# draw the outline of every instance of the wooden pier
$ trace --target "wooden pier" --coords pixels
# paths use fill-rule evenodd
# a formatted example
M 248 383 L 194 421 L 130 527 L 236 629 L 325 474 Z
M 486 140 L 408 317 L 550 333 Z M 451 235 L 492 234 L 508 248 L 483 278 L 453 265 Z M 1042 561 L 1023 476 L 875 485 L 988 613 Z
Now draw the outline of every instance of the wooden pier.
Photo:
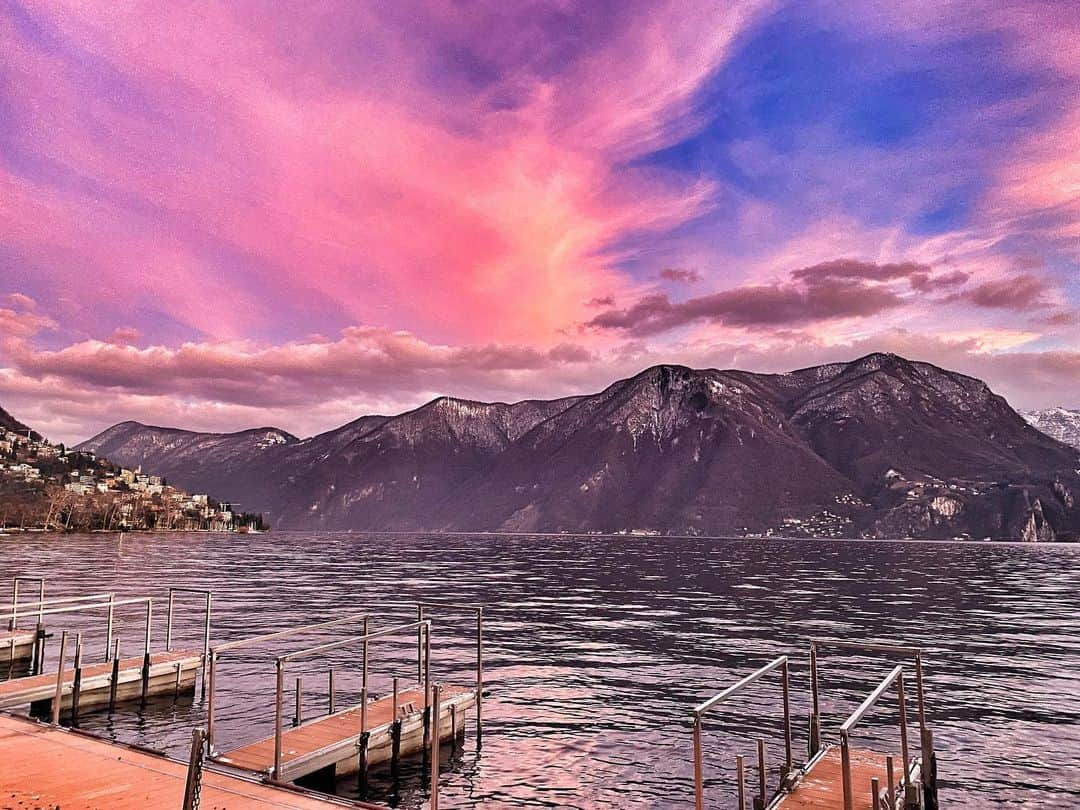
M 0 807 L 59 808 L 66 810 L 144 810 L 148 808 L 182 808 L 188 774 L 188 764 L 159 755 L 106 741 L 72 731 L 2 714 L 0 716 Z M 202 772 L 201 807 L 234 810 L 330 810 L 336 806 L 375 809 L 376 805 L 348 802 L 274 786 L 207 768 Z
M 425 744 L 424 723 L 424 692 L 422 687 L 401 693 L 398 697 L 398 718 L 393 717 L 394 699 L 389 696 L 367 703 L 366 721 L 360 706 L 323 716 L 282 732 L 282 771 L 274 781 L 292 782 L 317 773 L 338 777 L 355 773 L 361 768 L 362 723 L 367 722 L 366 762 L 369 767 L 391 761 L 396 744 L 398 757 L 407 757 L 421 752 Z M 443 686 L 439 716 L 440 742 L 450 741 L 463 732 L 467 710 L 477 705 L 475 689 Z M 273 776 L 275 752 L 275 736 L 217 755 L 214 761 L 268 776 Z
M 7 664 L 22 661 L 29 661 L 33 651 L 36 639 L 36 631 L 32 630 L 19 629 L 15 630 L 0 631 L 0 664 Z
M 769 764 L 765 739 L 757 740 L 756 784 L 747 785 L 745 756 L 735 756 L 738 810 L 747 810 L 749 797 L 755 810 L 938 810 L 936 763 L 932 731 L 927 724 L 923 680 L 922 652 L 918 647 L 839 640 L 811 639 L 809 660 L 811 697 L 808 749 L 813 754 L 803 763 L 795 762 L 793 747 L 788 655 L 778 657 L 692 709 L 695 807 L 699 810 L 706 808 L 702 739 L 707 714 L 771 673 L 779 674 L 782 698 L 783 747 L 779 784 L 769 784 Z M 823 744 L 819 684 L 819 658 L 822 648 L 838 648 L 850 652 L 910 657 L 915 675 L 917 719 L 919 735 L 918 756 L 911 749 L 903 664 L 892 667 L 854 712 L 838 726 L 839 744 Z M 882 698 L 895 694 L 899 750 L 896 754 L 852 746 L 855 729 Z
M 148 681 L 144 694 L 143 684 L 145 660 L 142 656 L 80 667 L 79 675 L 79 710 L 90 709 L 161 694 L 176 694 L 194 689 L 197 673 L 203 662 L 202 652 L 173 651 L 153 654 L 149 658 Z M 75 669 L 69 668 L 60 673 L 50 673 L 13 679 L 0 684 L 0 709 L 9 709 L 30 704 L 51 710 L 51 704 L 56 695 L 59 681 L 62 710 L 72 708 L 77 674 Z
M 808 764 L 805 774 L 788 793 L 778 796 L 770 806 L 770 810 L 844 810 L 842 757 L 840 747 L 830 746 Z M 873 804 L 870 786 L 875 779 L 883 789 L 887 784 L 886 755 L 863 749 L 854 749 L 850 753 L 851 780 L 854 785 L 866 786 L 866 790 L 860 791 L 853 796 L 853 810 L 879 810 L 883 805 Z

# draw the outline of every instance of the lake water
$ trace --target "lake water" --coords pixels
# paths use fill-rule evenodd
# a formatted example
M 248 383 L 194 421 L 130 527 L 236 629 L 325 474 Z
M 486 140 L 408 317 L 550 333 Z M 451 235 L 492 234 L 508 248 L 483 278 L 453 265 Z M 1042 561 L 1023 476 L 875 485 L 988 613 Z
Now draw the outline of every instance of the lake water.
M 0 538 L 0 575 L 45 574 L 51 595 L 112 590 L 125 594 L 163 595 L 170 584 L 214 589 L 214 642 L 365 610 L 414 619 L 417 600 L 485 604 L 485 679 L 491 693 L 485 704 L 483 746 L 477 751 L 472 730 L 442 777 L 442 804 L 449 808 L 684 808 L 692 806 L 690 708 L 778 654 L 790 653 L 797 753 L 805 752 L 808 638 L 878 639 L 924 646 L 928 713 L 939 753 L 943 807 L 1080 807 L 1080 546 L 1050 545 L 571 537 L 447 537 L 277 533 L 266 535 L 89 536 Z M 705 735 L 708 805 L 732 807 L 734 755 L 753 755 L 756 738 L 766 736 L 774 765 L 781 750 L 778 682 L 768 678 L 711 720 Z M 226 659 L 220 667 L 218 749 L 235 747 L 270 733 L 274 668 L 270 656 L 280 645 Z M 143 710 L 84 716 L 83 728 L 185 757 L 192 726 L 205 722 L 204 704 L 196 700 L 155 702 Z M 822 660 L 823 707 L 827 737 L 892 665 L 879 659 L 828 653 Z M 472 615 L 435 612 L 432 676 L 437 681 L 471 684 L 474 641 Z M 304 677 L 306 715 L 324 710 L 326 667 L 336 666 L 340 706 L 359 691 L 358 648 L 289 670 Z M 372 643 L 372 685 L 384 693 L 393 675 L 415 677 L 415 637 Z M 885 699 L 857 731 L 857 742 L 898 749 L 894 700 Z M 408 773 L 396 792 L 385 778 L 376 778 L 371 799 L 417 809 L 425 800 L 419 774 Z M 85 630 L 88 657 L 101 656 L 104 635 L 102 617 L 65 619 L 63 627 Z M 178 646 L 199 647 L 199 611 L 186 602 L 177 617 Z M 122 623 L 122 647 L 131 655 L 141 651 L 141 614 L 137 608 Z M 164 637 L 164 610 L 156 605 L 155 640 Z M 294 647 L 327 638 L 309 634 Z

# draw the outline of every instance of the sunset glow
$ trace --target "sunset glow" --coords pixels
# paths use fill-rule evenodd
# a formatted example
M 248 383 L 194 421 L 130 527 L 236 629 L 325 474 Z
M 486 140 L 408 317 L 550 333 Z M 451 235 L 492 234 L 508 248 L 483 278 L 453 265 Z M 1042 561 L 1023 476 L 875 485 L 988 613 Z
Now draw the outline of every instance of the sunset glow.
M 591 391 L 658 361 L 773 371 L 890 350 L 982 377 L 1017 407 L 1080 405 L 1080 8 L 1067 3 L 671 3 L 325 2 L 310 4 L 216 3 L 55 2 L 5 2 L 0 11 L 0 405 L 57 440 L 80 440 L 123 418 L 217 431 L 269 424 L 306 436 L 368 413 L 396 412 L 441 394 L 501 400 Z

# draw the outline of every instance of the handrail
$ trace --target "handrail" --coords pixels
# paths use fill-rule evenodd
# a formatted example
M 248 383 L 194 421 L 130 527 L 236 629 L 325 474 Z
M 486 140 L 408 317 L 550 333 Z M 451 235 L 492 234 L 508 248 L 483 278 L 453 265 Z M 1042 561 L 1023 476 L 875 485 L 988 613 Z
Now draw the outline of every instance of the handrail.
M 918 719 L 920 728 L 920 736 L 923 742 L 924 756 L 932 755 L 932 743 L 928 741 L 930 736 L 926 721 L 922 659 L 923 651 L 921 647 L 910 645 L 884 644 L 879 642 L 863 642 L 832 639 L 810 638 L 811 690 L 812 706 L 810 737 L 810 746 L 813 751 L 821 750 L 821 717 L 819 705 L 818 671 L 817 660 L 819 647 L 830 647 L 911 656 L 914 662 Z
M 318 629 L 322 629 L 368 618 L 372 614 L 366 613 L 360 613 L 329 621 L 311 624 L 258 635 L 220 644 L 213 647 L 211 651 L 219 657 L 223 652 L 250 646 L 263 642 L 307 632 Z
M 207 671 L 210 654 L 210 636 L 212 592 L 208 589 L 181 586 L 169 587 L 166 632 L 166 651 L 172 651 L 172 636 L 174 609 L 176 594 L 181 593 L 205 596 L 205 620 L 203 637 L 202 674 L 202 697 L 205 698 L 207 687 Z
M 36 582 L 39 586 L 39 603 L 44 601 L 45 587 L 45 579 L 41 577 L 22 576 L 17 575 L 13 577 L 13 590 L 11 616 L 8 629 L 14 631 L 17 627 L 15 614 L 18 606 L 19 583 L 23 582 Z
M 909 775 L 909 757 L 907 733 L 906 706 L 904 692 L 903 665 L 896 665 L 840 727 L 843 800 L 844 810 L 853 810 L 854 804 L 850 755 L 850 732 L 895 682 L 897 688 L 899 719 L 902 752 L 903 778 L 906 782 Z M 891 771 L 891 757 L 889 763 Z M 891 784 L 887 787 L 892 790 Z
M 786 655 L 777 658 L 744 678 L 698 706 L 693 710 L 695 714 L 703 714 L 728 697 L 741 690 L 776 668 L 789 662 Z
M 114 615 L 115 608 L 126 605 L 145 604 L 146 608 L 145 616 L 143 666 L 143 699 L 145 700 L 149 677 L 153 603 L 152 597 L 130 597 L 116 600 L 115 594 L 108 594 L 108 599 L 96 602 L 75 604 L 44 609 L 41 605 L 36 612 L 40 624 L 43 616 L 87 611 L 108 608 L 106 631 L 105 659 L 108 660 L 112 642 Z M 22 614 L 16 612 L 11 615 L 13 621 L 34 613 Z
M 365 618 L 364 633 L 276 656 L 274 743 L 274 759 L 272 781 L 282 782 L 283 724 L 283 701 L 285 664 L 313 654 L 340 648 L 359 641 L 363 641 L 360 734 L 363 762 L 361 766 L 362 775 L 366 767 L 367 712 L 368 696 L 368 642 L 372 639 L 397 634 L 417 628 L 425 634 L 425 668 L 423 684 L 424 689 L 425 739 L 426 744 L 431 722 L 427 719 L 430 703 L 430 654 L 431 624 L 430 620 L 417 621 L 369 632 Z M 297 723 L 300 717 L 299 707 L 300 693 L 298 679 L 297 694 Z
M 216 718 L 216 685 L 217 665 L 224 652 L 253 646 L 261 643 L 316 630 L 339 626 L 343 624 L 368 620 L 370 613 L 352 614 L 351 615 L 337 619 L 300 626 L 258 635 L 216 645 L 210 649 L 208 667 L 207 738 L 208 749 L 212 756 L 214 752 Z
M 847 648 L 887 653 L 920 655 L 922 651 L 921 647 L 910 645 L 885 644 L 876 642 L 864 642 L 818 638 L 809 639 L 812 646 L 825 646 Z
M 48 599 L 40 599 L 36 601 L 22 604 L 21 608 L 37 608 L 39 626 L 44 615 L 44 609 L 46 605 L 67 604 L 79 602 L 94 601 L 115 598 L 115 593 L 109 592 L 89 595 L 56 597 Z M 18 608 L 17 593 L 16 589 L 13 600 L 12 610 L 8 621 L 9 629 L 13 631 L 17 628 L 16 612 Z M 111 620 L 106 645 L 106 660 L 111 637 Z M 22 618 L 28 614 L 21 614 Z
M 902 676 L 903 666 L 897 665 L 890 672 L 840 727 L 840 733 L 848 733 L 876 703 L 897 678 Z
M 790 713 L 789 666 L 789 657 L 783 654 L 713 697 L 693 708 L 693 745 L 696 810 L 704 810 L 704 786 L 702 748 L 703 716 L 721 702 L 744 689 L 775 669 L 780 668 L 782 676 L 785 749 L 785 765 L 784 774 L 791 771 L 793 764 Z M 766 805 L 765 786 L 764 745 L 759 740 L 759 780 L 762 806 Z
M 115 592 L 104 592 L 95 594 L 72 596 L 52 597 L 48 599 L 24 602 L 19 605 L 20 608 L 32 608 L 43 607 L 48 605 L 69 603 L 87 601 L 102 600 L 115 595 Z M 24 613 L 19 616 L 24 617 L 29 614 Z
M 325 643 L 308 648 L 294 651 L 277 656 L 276 660 L 285 662 L 294 661 L 312 654 L 327 651 L 351 644 L 355 641 L 368 640 L 409 630 L 429 624 L 429 619 L 421 622 L 414 622 L 348 637 Z
M 476 730 L 478 746 L 482 740 L 484 669 L 483 671 L 483 646 L 484 604 L 457 603 L 437 601 L 433 602 L 429 600 L 417 603 L 418 615 L 418 620 L 423 620 L 426 607 L 437 607 L 468 612 L 475 611 L 476 621 L 476 665 L 475 688 Z M 420 659 L 422 652 L 422 640 L 418 632 L 417 644 L 418 652 L 418 680 L 421 674 Z

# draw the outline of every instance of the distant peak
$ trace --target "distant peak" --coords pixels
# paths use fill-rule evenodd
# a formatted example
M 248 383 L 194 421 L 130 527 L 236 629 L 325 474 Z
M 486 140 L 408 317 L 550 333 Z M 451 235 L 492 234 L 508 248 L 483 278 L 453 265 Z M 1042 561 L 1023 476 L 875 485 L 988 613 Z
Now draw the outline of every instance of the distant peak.
M 877 368 L 890 368 L 900 366 L 910 366 L 914 365 L 913 361 L 896 354 L 887 352 L 874 352 L 856 359 L 847 364 L 849 367 L 874 369 Z

